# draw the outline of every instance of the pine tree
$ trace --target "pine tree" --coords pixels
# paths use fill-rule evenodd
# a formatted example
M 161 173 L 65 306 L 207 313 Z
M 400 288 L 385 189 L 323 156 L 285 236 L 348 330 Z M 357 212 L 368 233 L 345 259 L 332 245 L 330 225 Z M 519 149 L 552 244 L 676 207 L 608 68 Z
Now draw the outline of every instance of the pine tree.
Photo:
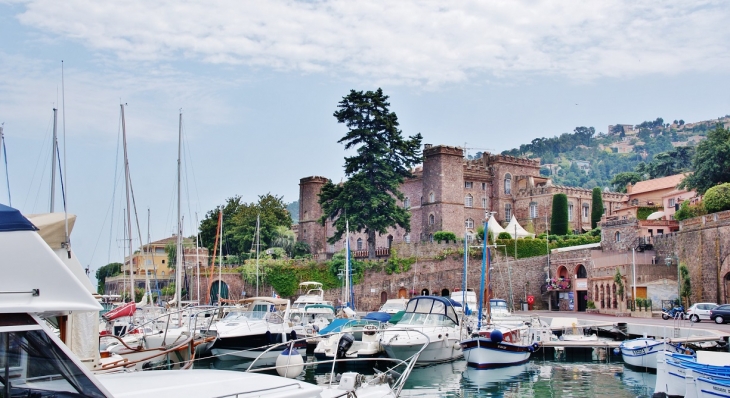
M 365 231 L 368 237 L 367 241 L 370 258 L 375 258 L 375 244 L 376 234 L 385 234 L 390 227 L 398 226 L 408 231 L 410 230 L 410 211 L 397 204 L 405 198 L 399 188 L 406 178 L 412 178 L 410 168 L 421 162 L 421 142 L 422 138 L 420 134 L 404 139 L 395 113 L 389 110 L 388 98 L 380 88 L 375 92 L 371 91 L 366 92 L 351 90 L 349 95 L 342 98 L 334 115 L 339 123 L 344 123 L 349 129 L 346 135 L 337 142 L 345 144 L 345 149 L 356 149 L 357 155 L 345 158 L 345 170 L 348 180 L 342 184 L 336 185 L 329 180 L 321 190 L 319 202 L 323 209 L 324 215 L 319 221 L 324 224 L 328 218 L 334 220 L 335 232 L 329 240 L 332 244 L 341 239 L 345 231 L 346 220 L 349 220 L 350 229 L 358 232 Z
M 568 230 L 568 205 L 567 194 L 560 193 L 553 196 L 551 223 L 550 227 L 553 234 L 558 235 L 566 235 Z
M 595 187 L 592 192 L 592 199 L 591 222 L 591 229 L 595 229 L 603 214 L 604 208 L 602 197 L 602 191 L 600 187 Z

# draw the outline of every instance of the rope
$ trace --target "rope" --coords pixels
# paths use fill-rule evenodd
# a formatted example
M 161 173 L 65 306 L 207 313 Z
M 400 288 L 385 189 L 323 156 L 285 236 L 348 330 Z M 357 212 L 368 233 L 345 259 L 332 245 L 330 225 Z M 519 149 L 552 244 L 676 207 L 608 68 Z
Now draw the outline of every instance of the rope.
M 4 157 L 5 167 L 6 178 L 8 197 L 9 202 L 9 206 L 12 207 L 11 194 L 10 190 L 9 177 L 9 176 L 6 147 L 5 140 L 3 140 L 3 149 L 2 147 Z

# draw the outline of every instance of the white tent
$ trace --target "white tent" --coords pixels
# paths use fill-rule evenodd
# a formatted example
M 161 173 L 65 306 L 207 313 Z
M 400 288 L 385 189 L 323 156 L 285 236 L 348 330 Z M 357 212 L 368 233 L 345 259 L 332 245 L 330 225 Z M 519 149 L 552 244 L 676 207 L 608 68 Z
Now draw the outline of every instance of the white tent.
M 491 235 L 492 235 L 493 239 L 497 239 L 497 238 L 501 232 L 505 232 L 505 230 L 501 227 L 496 219 L 495 219 L 493 213 L 488 221 L 488 230 Z
M 534 237 L 535 234 L 530 233 L 520 226 L 515 216 L 513 214 L 509 224 L 505 227 L 505 231 L 510 234 L 513 238 L 517 238 Z

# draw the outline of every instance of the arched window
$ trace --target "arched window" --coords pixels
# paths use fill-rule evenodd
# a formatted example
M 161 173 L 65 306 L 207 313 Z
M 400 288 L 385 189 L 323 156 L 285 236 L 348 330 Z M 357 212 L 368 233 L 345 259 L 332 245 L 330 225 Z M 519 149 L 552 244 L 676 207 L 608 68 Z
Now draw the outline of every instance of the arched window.
M 465 207 L 473 207 L 473 199 L 472 195 L 468 194 L 465 198 Z
M 474 220 L 470 218 L 466 220 L 465 224 L 466 228 L 473 229 L 474 227 Z
M 405 197 L 403 207 L 406 209 L 410 208 L 410 201 L 409 197 Z
M 393 240 L 393 236 L 391 235 L 390 234 L 387 238 L 387 243 L 389 250 L 392 246 Z
M 532 218 L 533 219 L 538 217 L 538 206 L 536 202 L 531 202 L 529 206 L 530 212 L 530 218 Z
M 362 238 L 358 238 L 356 244 L 357 250 L 363 250 L 363 242 Z
M 430 193 L 429 194 L 429 203 L 434 203 L 435 201 L 435 196 L 433 192 L 432 192 Z
M 505 205 L 505 220 L 511 220 L 512 214 L 512 205 L 508 203 L 506 204 Z
M 434 225 L 435 221 L 435 216 L 433 214 L 429 214 L 428 223 L 430 225 Z
M 510 174 L 508 173 L 506 173 L 504 179 L 504 193 L 507 194 L 511 194 L 511 180 L 512 178 Z
M 621 236 L 620 231 L 616 231 L 614 237 L 615 235 L 615 242 L 620 242 L 621 240 Z

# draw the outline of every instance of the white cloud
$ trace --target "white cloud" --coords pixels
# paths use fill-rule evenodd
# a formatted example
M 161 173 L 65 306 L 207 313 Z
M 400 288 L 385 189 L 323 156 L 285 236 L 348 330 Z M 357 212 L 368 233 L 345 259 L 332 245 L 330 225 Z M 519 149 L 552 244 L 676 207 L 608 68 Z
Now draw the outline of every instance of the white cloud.
M 110 52 L 125 60 L 155 61 L 187 58 L 215 64 L 240 64 L 280 70 L 348 75 L 385 82 L 434 85 L 465 81 L 475 75 L 507 76 L 526 73 L 559 75 L 582 79 L 601 77 L 631 77 L 654 73 L 673 74 L 689 71 L 728 70 L 729 6 L 723 1 L 697 1 L 673 0 L 661 2 L 608 0 L 598 2 L 550 0 L 444 2 L 440 1 L 250 1 L 226 0 L 200 2 L 173 0 L 165 1 L 133 0 L 122 2 L 103 2 L 88 0 L 29 0 L 18 19 L 28 26 L 77 40 L 92 49 Z

